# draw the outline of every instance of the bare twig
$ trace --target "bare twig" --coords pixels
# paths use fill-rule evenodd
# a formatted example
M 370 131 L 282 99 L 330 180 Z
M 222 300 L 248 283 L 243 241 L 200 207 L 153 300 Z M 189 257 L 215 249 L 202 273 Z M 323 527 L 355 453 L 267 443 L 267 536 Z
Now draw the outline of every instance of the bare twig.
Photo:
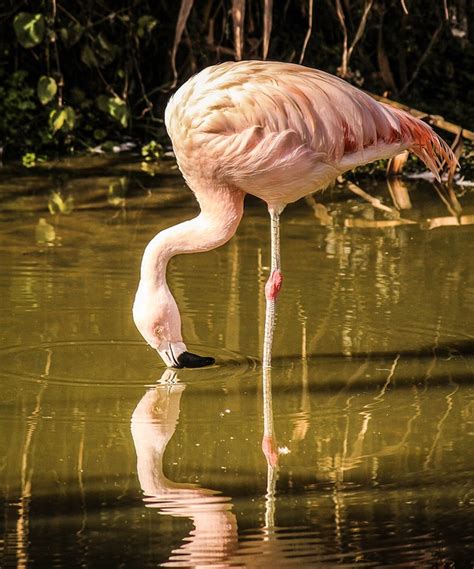
M 336 11 L 343 33 L 343 49 L 341 65 L 339 69 L 340 75 L 343 77 L 347 76 L 349 69 L 349 62 L 355 47 L 362 37 L 366 27 L 368 16 L 373 5 L 374 0 L 366 0 L 363 13 L 353 40 L 352 41 L 350 46 L 348 48 L 348 33 L 344 14 L 340 0 L 336 0 Z
M 351 182 L 347 183 L 347 188 L 352 192 L 361 197 L 370 203 L 374 208 L 393 214 L 397 219 L 399 216 L 399 212 L 396 210 L 383 204 L 378 198 L 375 198 L 366 192 L 361 188 L 355 184 Z
M 356 34 L 348 50 L 347 57 L 347 65 L 349 65 L 349 61 L 355 47 L 362 37 L 367 23 L 368 16 L 373 4 L 373 0 L 368 0 L 365 5 L 363 14 L 360 21 Z
M 308 27 L 303 46 L 299 61 L 300 65 L 303 62 L 307 46 L 312 33 L 313 19 L 313 0 L 308 0 Z
M 447 21 L 449 20 L 449 12 L 448 7 L 447 0 L 443 0 L 444 8 L 444 13 L 446 22 Z
M 409 14 L 407 7 L 405 3 L 405 0 L 399 0 L 401 1 L 401 5 L 403 10 L 406 16 L 407 15 Z
M 142 117 L 148 111 L 154 120 L 153 109 L 153 105 L 147 95 L 143 79 L 140 68 L 139 63 L 137 59 L 136 54 L 134 49 L 132 49 L 132 56 L 137 76 L 139 81 L 140 87 L 142 94 L 142 100 L 144 100 L 146 104 L 146 109 L 142 113 Z
M 264 22 L 263 45 L 263 59 L 267 58 L 272 27 L 272 18 L 273 4 L 273 0 L 265 0 L 264 7 Z M 312 2 L 312 0 L 309 1 Z
M 342 49 L 343 49 L 341 66 L 340 69 L 340 75 L 343 77 L 347 75 L 348 63 L 348 39 L 347 26 L 346 26 L 344 14 L 340 0 L 336 0 L 336 12 L 342 29 L 343 35 L 343 44 Z
M 456 135 L 454 140 L 451 145 L 451 148 L 457 159 L 458 159 L 458 161 L 462 154 L 464 146 L 462 134 L 462 130 L 461 127 Z
M 385 84 L 394 92 L 399 92 L 391 69 L 390 62 L 385 50 L 383 29 L 385 12 L 384 9 L 380 9 L 380 19 L 378 28 L 377 49 L 377 59 L 381 76 Z
M 405 151 L 390 158 L 387 167 L 386 173 L 388 177 L 393 177 L 401 174 L 402 170 L 408 159 L 409 152 L 405 150 Z
M 245 0 L 232 0 L 232 14 L 234 30 L 235 56 L 236 60 L 242 60 L 243 42 L 243 29 L 245 18 Z
M 329 213 L 326 206 L 322 204 L 317 202 L 313 195 L 310 194 L 304 198 L 306 202 L 313 211 L 315 218 L 324 226 L 329 226 L 334 224 L 334 220 Z
M 395 177 L 387 177 L 387 185 L 394 204 L 397 210 L 408 210 L 412 208 L 412 206 L 409 194 L 408 189 L 401 179 L 397 176 Z
M 447 187 L 443 186 L 438 183 L 434 183 L 434 187 L 440 198 L 445 205 L 451 215 L 457 218 L 460 225 L 459 219 L 462 213 L 462 207 L 456 195 L 451 187 Z
M 58 106 L 61 107 L 63 103 L 63 95 L 64 79 L 61 70 L 60 64 L 59 53 L 57 45 L 57 41 L 55 38 L 53 42 L 54 46 L 54 53 L 56 65 L 56 70 L 58 74 L 59 78 L 58 85 Z
M 75 23 L 82 26 L 81 22 L 66 9 L 60 4 L 58 5 L 58 9 L 68 16 L 68 18 L 72 20 Z
M 105 86 L 107 91 L 114 95 L 114 97 L 120 98 L 120 97 L 113 87 L 105 78 L 99 67 L 96 67 L 96 70 L 99 76 L 99 77 Z
M 62 108 L 63 102 L 63 94 L 64 80 L 61 68 L 58 48 L 57 43 L 57 39 L 55 35 L 52 35 L 50 40 L 53 45 L 54 56 L 56 65 L 56 71 L 59 77 L 58 86 L 58 106 Z M 56 0 L 52 0 L 52 11 L 51 16 L 53 23 L 56 18 L 57 11 L 56 4 Z
M 403 95 L 407 91 L 418 75 L 423 65 L 436 43 L 441 32 L 443 28 L 443 21 L 438 27 L 432 36 L 428 45 L 424 52 L 420 58 L 413 72 L 411 77 L 408 81 L 403 87 L 399 94 Z
M 172 85 L 169 87 L 172 88 L 176 85 L 178 77 L 176 66 L 176 56 L 178 47 L 181 40 L 184 29 L 192 7 L 195 0 L 182 0 L 175 31 L 175 36 L 171 54 L 171 64 L 173 75 L 173 80 Z

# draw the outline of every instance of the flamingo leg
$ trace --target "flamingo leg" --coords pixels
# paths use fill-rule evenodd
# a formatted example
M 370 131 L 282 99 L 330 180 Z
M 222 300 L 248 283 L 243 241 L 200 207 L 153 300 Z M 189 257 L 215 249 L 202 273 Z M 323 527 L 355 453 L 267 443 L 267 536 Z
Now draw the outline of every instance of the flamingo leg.
M 266 305 L 263 358 L 263 394 L 264 416 L 264 431 L 262 443 L 262 450 L 267 460 L 269 476 L 273 474 L 278 464 L 278 447 L 274 429 L 271 383 L 271 353 L 276 320 L 276 301 L 281 288 L 282 278 L 280 256 L 280 214 L 283 208 L 269 208 L 271 220 L 271 272 L 265 287 Z
M 263 356 L 263 368 L 271 368 L 271 354 L 276 318 L 276 301 L 281 288 L 283 278 L 281 273 L 280 252 L 280 214 L 284 207 L 274 208 L 269 206 L 269 210 L 271 221 L 271 272 L 265 287 L 266 305 Z

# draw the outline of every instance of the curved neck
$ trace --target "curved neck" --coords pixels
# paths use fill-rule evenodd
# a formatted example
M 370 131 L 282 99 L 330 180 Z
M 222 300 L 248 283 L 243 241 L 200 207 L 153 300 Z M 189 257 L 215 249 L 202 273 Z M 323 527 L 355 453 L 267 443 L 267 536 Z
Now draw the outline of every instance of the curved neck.
M 201 211 L 197 217 L 164 230 L 157 234 L 148 244 L 144 253 L 141 266 L 141 283 L 156 288 L 166 285 L 166 269 L 168 262 L 173 256 L 185 253 L 204 252 L 215 248 L 225 243 L 233 236 L 242 217 L 244 193 L 238 189 L 226 187 L 200 192 L 198 196 Z

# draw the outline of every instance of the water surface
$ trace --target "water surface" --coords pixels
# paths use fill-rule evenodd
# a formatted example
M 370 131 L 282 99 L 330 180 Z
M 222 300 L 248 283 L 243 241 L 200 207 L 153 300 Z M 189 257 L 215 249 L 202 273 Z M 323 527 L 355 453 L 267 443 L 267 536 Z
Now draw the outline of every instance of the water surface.
M 157 231 L 197 214 L 197 207 L 173 166 L 143 167 L 131 158 L 63 161 L 31 171 L 4 169 L 0 178 L 0 327 L 2 340 L 0 352 L 0 566 L 5 567 L 287 567 L 387 566 L 465 567 L 473 560 L 473 424 L 474 192 L 459 188 L 455 191 L 463 212 L 426 181 L 407 181 L 394 197 L 409 198 L 412 207 L 397 215 L 379 211 L 341 187 L 288 207 L 282 217 L 282 261 L 285 280 L 279 302 L 272 374 L 263 381 L 260 363 L 265 308 L 263 290 L 268 273 L 269 231 L 266 209 L 257 200 L 247 199 L 245 217 L 233 241 L 218 250 L 175 258 L 169 268 L 169 282 L 182 311 L 184 336 L 190 348 L 218 359 L 214 368 L 170 372 L 142 341 L 132 322 L 131 309 L 143 247 Z M 367 180 L 364 189 L 391 206 L 390 190 L 383 181 Z

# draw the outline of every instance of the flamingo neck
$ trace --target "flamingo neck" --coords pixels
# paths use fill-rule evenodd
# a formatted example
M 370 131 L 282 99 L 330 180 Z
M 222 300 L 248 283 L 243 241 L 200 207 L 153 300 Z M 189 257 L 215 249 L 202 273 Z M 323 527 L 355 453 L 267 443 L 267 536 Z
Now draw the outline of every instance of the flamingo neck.
M 244 194 L 240 190 L 232 189 L 226 187 L 204 193 L 200 193 L 198 199 L 201 209 L 199 215 L 192 219 L 171 227 L 160 232 L 149 242 L 144 252 L 141 267 L 141 285 L 146 285 L 152 289 L 167 287 L 166 280 L 166 269 L 169 261 L 174 255 L 209 251 L 225 243 L 234 235 L 243 213 L 243 202 Z
M 194 252 L 190 237 L 194 232 L 196 227 L 199 223 L 200 214 L 195 218 L 166 229 L 157 234 L 147 245 L 144 252 L 141 265 L 140 278 L 140 286 L 146 286 L 150 289 L 157 289 L 163 287 L 167 287 L 166 280 L 166 270 L 169 260 L 175 255 L 182 253 Z

